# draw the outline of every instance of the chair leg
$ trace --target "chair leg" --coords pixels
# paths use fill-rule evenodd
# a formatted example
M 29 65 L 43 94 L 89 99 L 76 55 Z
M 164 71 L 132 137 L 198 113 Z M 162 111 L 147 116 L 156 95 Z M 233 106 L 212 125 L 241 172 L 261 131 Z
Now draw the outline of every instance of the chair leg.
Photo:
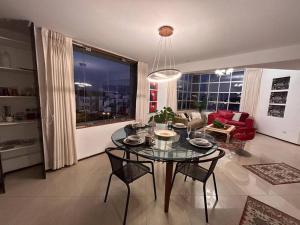
M 208 216 L 207 207 L 206 192 L 206 183 L 203 183 L 203 187 L 204 197 L 205 213 L 206 219 L 206 223 L 208 223 Z
M 188 180 L 187 179 L 187 176 L 186 174 L 184 181 Z
M 216 183 L 215 175 L 216 174 L 212 173 L 213 175 L 214 187 L 215 189 L 216 199 L 218 202 L 218 193 Z
M 110 186 L 111 180 L 113 173 L 111 173 L 109 178 L 109 182 L 108 183 L 106 192 L 104 202 L 108 201 L 107 200 L 107 198 Z
M 126 184 L 128 191 L 126 203 L 125 212 L 123 223 L 123 225 L 126 225 L 127 215 L 128 208 L 130 195 L 130 188 L 129 184 Z
M 155 176 L 153 172 L 152 174 L 153 184 L 153 188 L 155 197 L 155 201 L 157 198 L 156 187 Z

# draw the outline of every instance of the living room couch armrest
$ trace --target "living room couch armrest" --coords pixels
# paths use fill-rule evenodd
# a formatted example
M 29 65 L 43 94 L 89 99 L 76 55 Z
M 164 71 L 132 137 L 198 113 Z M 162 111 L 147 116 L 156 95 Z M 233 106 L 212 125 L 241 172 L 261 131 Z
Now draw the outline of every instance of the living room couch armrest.
M 254 126 L 254 119 L 252 117 L 248 117 L 245 121 L 247 129 L 248 128 L 253 128 Z
M 213 124 L 212 123 L 215 119 L 216 118 L 218 117 L 218 113 L 214 112 L 209 114 L 208 113 L 208 118 L 207 122 L 208 126 L 209 124 Z
M 175 116 L 174 119 L 174 123 L 182 123 L 186 125 L 187 127 L 188 123 L 188 119 L 187 118 L 183 118 L 178 116 Z

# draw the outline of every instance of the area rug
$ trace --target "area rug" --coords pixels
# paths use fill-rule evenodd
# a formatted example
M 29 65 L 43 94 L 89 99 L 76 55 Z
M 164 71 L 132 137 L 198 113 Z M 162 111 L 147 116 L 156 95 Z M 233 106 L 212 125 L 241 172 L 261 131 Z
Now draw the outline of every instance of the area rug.
M 244 143 L 241 141 L 237 139 L 231 138 L 229 142 L 230 143 L 226 143 L 226 135 L 214 132 L 211 132 L 207 131 L 208 134 L 214 137 L 216 141 L 219 148 L 224 150 L 235 151 L 233 152 L 238 151 L 244 148 Z
M 249 196 L 248 196 L 241 219 L 239 225 L 300 225 L 300 220 L 297 219 L 268 205 L 253 198 Z
M 284 163 L 270 163 L 266 164 L 260 164 L 248 165 L 244 165 L 242 166 L 257 175 L 268 182 L 274 185 L 285 184 L 296 183 L 300 183 L 300 170 L 290 166 Z

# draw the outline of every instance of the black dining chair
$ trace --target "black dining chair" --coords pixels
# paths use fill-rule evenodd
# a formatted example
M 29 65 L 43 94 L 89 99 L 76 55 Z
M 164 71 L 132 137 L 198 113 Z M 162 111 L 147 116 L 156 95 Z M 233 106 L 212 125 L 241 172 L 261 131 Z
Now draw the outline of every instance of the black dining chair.
M 201 160 L 199 160 L 184 162 L 177 163 L 175 170 L 175 171 L 172 182 L 172 188 L 174 183 L 177 172 L 178 173 L 185 175 L 185 182 L 187 177 L 191 177 L 193 180 L 197 180 L 203 183 L 204 200 L 206 221 L 208 223 L 207 201 L 206 198 L 206 182 L 212 174 L 213 178 L 216 197 L 216 201 L 218 201 L 218 195 L 215 176 L 214 172 L 213 172 L 219 159 L 223 157 L 225 154 L 224 150 L 217 149 L 218 155 L 213 157 L 208 158 Z M 206 162 L 210 162 L 210 165 L 208 169 L 205 168 L 197 164 L 204 163 Z
M 151 174 L 152 175 L 155 200 L 157 199 L 154 171 L 154 166 L 152 161 L 143 161 L 141 160 L 139 161 L 127 159 L 123 157 L 117 156 L 115 152 L 120 151 L 124 152 L 124 150 L 117 148 L 113 147 L 115 148 L 109 148 L 105 149 L 105 151 L 109 158 L 111 165 L 112 169 L 112 173 L 110 175 L 105 196 L 104 202 L 106 202 L 110 186 L 112 175 L 114 175 L 117 177 L 126 184 L 128 192 L 127 197 L 124 217 L 123 221 L 123 225 L 127 224 L 126 223 L 128 207 L 130 194 L 130 188 L 129 184 L 133 182 L 143 176 L 147 174 Z M 147 166 L 143 164 L 150 164 L 151 168 L 151 169 Z

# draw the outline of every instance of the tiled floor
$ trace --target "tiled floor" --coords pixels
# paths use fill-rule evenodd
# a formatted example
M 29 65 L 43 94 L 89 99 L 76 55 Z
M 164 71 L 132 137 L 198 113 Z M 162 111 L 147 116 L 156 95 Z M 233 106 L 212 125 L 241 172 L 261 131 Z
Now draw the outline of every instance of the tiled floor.
M 46 181 L 38 178 L 36 167 L 11 174 L 6 177 L 7 193 L 0 196 L 0 225 L 6 225 L 80 225 L 121 225 L 125 206 L 126 190 L 125 185 L 115 178 L 113 178 L 107 204 L 102 203 L 104 196 L 110 170 L 108 159 L 104 154 L 81 161 L 76 166 L 49 173 Z M 210 225 L 238 225 L 247 196 L 247 194 L 282 211 L 300 219 L 300 183 L 279 185 L 272 185 L 245 169 L 240 165 L 256 163 L 283 162 L 300 169 L 300 147 L 258 134 L 255 139 L 246 145 L 247 152 L 252 153 L 250 157 L 235 155 L 231 158 L 225 157 L 217 164 L 216 174 L 219 196 L 219 202 L 214 206 L 215 198 L 211 179 L 207 185 L 209 210 Z M 191 180 L 184 182 L 184 177 L 178 174 L 171 197 L 169 214 L 163 212 L 164 186 L 164 163 L 155 163 L 158 195 L 158 199 L 154 202 L 151 175 L 146 176 L 132 184 L 132 189 L 127 224 L 132 225 L 198 225 L 205 224 L 202 184 Z

